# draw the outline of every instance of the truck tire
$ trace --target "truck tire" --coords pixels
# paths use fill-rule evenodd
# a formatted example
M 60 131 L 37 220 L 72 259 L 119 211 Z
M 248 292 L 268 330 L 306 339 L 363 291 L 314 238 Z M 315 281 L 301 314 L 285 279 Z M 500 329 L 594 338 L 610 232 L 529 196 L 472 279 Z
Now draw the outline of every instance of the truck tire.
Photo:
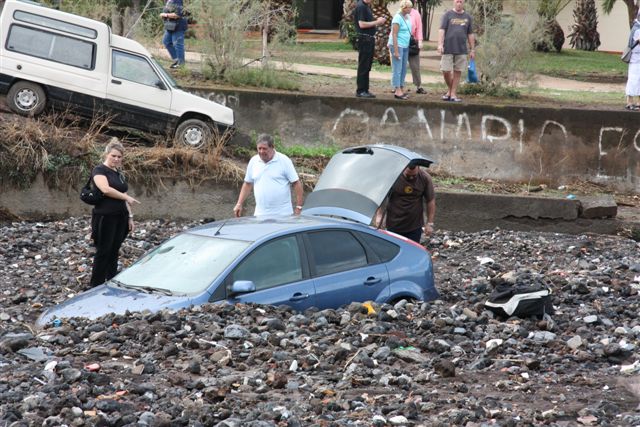
M 36 116 L 42 113 L 46 105 L 47 101 L 45 91 L 40 85 L 26 81 L 18 81 L 12 85 L 7 94 L 7 102 L 10 109 L 17 114 L 24 116 Z
M 174 140 L 176 145 L 183 145 L 190 148 L 200 149 L 209 141 L 211 140 L 212 132 L 211 126 L 204 121 L 197 119 L 188 119 L 183 122 L 177 127 Z

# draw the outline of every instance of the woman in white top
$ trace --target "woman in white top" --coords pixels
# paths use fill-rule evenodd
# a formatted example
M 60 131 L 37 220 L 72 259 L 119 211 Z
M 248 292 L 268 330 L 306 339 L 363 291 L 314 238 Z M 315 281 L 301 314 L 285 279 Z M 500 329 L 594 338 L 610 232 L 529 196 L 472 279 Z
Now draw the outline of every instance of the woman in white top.
M 639 12 L 632 26 L 628 42 L 629 47 L 633 47 L 628 69 L 628 77 L 626 87 L 626 109 L 636 111 L 640 110 L 640 12 Z

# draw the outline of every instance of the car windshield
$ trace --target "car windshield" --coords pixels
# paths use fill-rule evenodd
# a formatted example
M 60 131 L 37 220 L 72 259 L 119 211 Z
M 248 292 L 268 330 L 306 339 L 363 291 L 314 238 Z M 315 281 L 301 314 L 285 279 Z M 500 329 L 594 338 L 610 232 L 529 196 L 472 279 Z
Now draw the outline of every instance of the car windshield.
M 178 88 L 178 84 L 177 83 L 170 74 L 165 71 L 163 67 L 159 64 L 155 58 L 151 58 L 157 70 L 161 73 L 164 78 L 169 84 L 170 86 L 174 88 Z
M 145 255 L 114 278 L 118 282 L 125 286 L 162 289 L 170 291 L 174 294 L 192 294 L 202 292 L 237 258 L 239 254 L 249 246 L 252 242 L 217 238 L 185 233 L 177 236 L 165 242 L 155 249 Z

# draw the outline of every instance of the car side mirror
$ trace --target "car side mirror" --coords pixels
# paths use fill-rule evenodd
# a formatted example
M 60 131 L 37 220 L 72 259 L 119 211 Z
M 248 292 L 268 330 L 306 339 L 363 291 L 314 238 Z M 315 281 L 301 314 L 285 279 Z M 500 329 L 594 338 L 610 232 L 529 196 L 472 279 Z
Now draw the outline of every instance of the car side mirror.
M 233 283 L 231 289 L 231 294 L 239 294 L 253 292 L 257 289 L 253 281 L 247 280 L 238 280 Z
M 160 80 L 157 80 L 155 84 L 156 87 L 162 90 L 166 90 L 167 88 L 165 84 Z

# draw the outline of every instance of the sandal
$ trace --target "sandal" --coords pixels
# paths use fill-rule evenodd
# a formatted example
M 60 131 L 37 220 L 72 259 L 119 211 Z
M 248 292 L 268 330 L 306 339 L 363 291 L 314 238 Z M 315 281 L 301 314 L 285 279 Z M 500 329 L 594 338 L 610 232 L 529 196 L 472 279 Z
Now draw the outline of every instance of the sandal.
M 403 100 L 407 100 L 409 98 L 407 94 L 399 95 L 395 95 L 394 93 L 394 97 L 397 99 Z
M 640 109 L 640 105 L 633 105 L 632 108 L 633 111 L 639 111 Z
M 448 95 L 446 94 L 442 96 L 442 100 L 445 101 L 450 101 L 451 97 Z
M 427 92 L 421 87 L 419 87 L 416 91 L 417 94 L 426 94 Z
M 634 106 L 632 105 L 626 105 L 624 108 L 627 110 L 633 110 Z
M 449 100 L 451 102 L 462 102 L 462 99 L 455 97 L 450 97 Z

